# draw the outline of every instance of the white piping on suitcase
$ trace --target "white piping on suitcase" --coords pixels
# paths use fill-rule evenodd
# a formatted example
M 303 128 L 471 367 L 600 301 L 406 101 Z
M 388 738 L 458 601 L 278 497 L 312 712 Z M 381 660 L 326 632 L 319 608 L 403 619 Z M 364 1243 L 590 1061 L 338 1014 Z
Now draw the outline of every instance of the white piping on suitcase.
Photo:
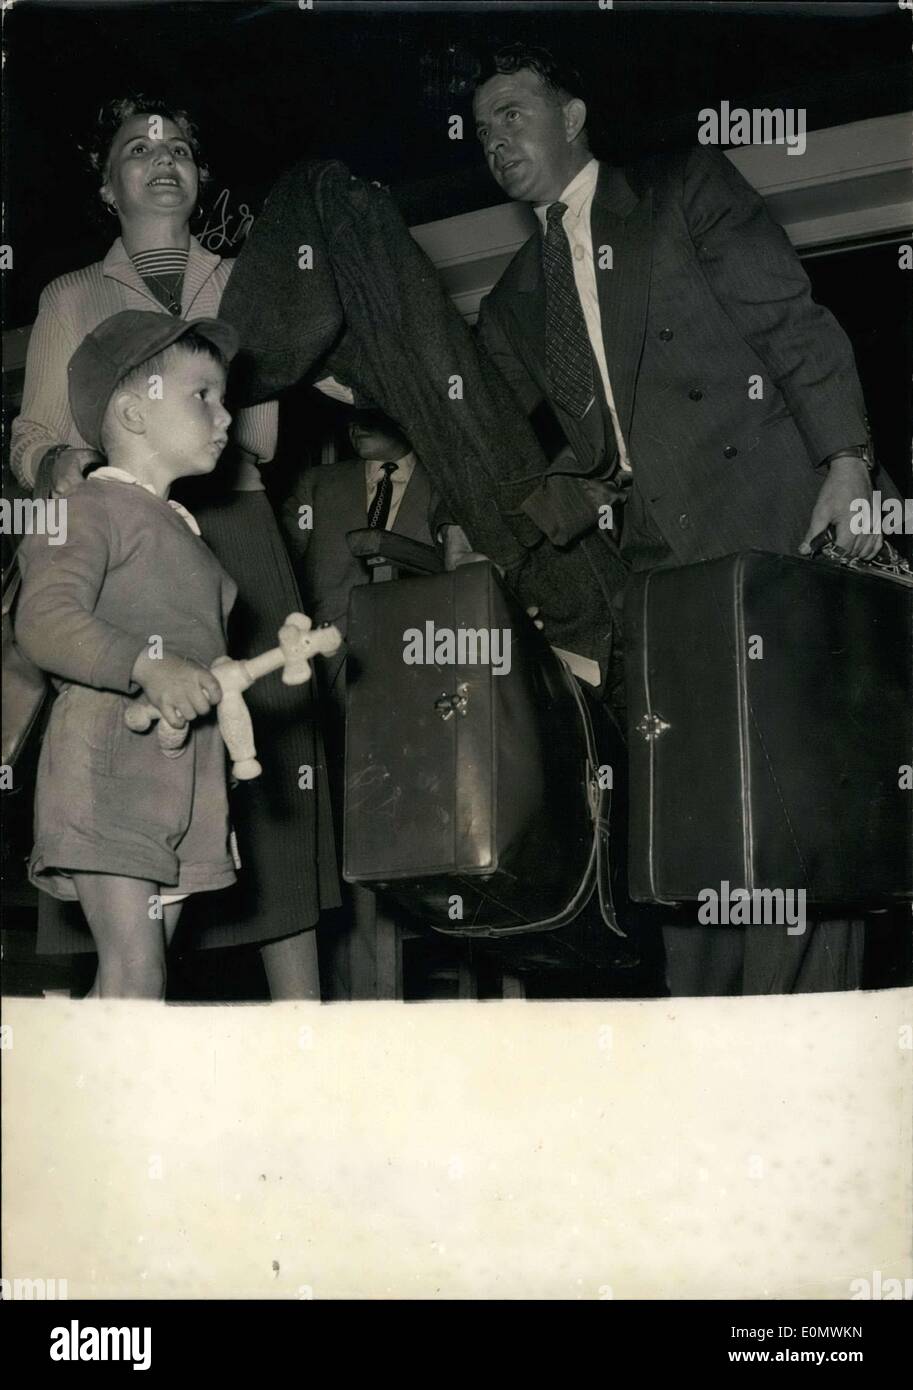
M 798 838 L 793 823 L 768 746 L 764 738 L 760 723 L 754 714 L 745 681 L 745 701 L 748 720 L 753 727 L 758 746 L 764 759 L 771 786 L 776 794 L 782 816 L 803 875 L 803 883 L 807 885 L 811 883 L 811 876 Z M 753 881 L 748 886 L 753 890 L 757 884 Z M 855 568 L 854 563 L 846 567 Z M 752 869 L 756 868 L 753 860 Z
M 746 887 L 753 892 L 756 886 L 755 839 L 750 795 L 751 771 L 749 727 L 753 728 L 794 849 L 806 882 L 809 882 L 809 873 L 775 769 L 758 721 L 754 715 L 748 690 L 744 620 L 744 592 L 745 558 L 740 557 L 734 594 L 736 617 L 736 676 L 739 688 L 738 699 L 740 759 L 742 768 L 741 795 L 743 806 L 743 852 L 746 875 Z
M 640 733 L 649 746 L 648 777 L 647 858 L 649 885 L 652 899 L 656 902 L 673 907 L 679 906 L 678 900 L 661 897 L 656 883 L 655 825 L 656 795 L 655 791 L 656 771 L 655 745 L 661 735 L 671 728 L 671 724 L 653 709 L 649 670 L 649 654 L 650 640 L 648 630 L 648 595 L 652 574 L 648 573 L 644 581 L 643 590 L 642 628 L 643 636 L 643 665 L 642 672 L 645 707 L 645 713 L 635 729 Z
M 648 769 L 648 865 L 650 888 L 652 897 L 657 898 L 657 890 L 655 874 L 655 854 L 654 833 L 655 811 L 655 740 L 648 739 L 649 758 Z M 653 715 L 649 668 L 648 597 L 651 578 L 649 572 L 644 582 L 642 623 L 643 629 L 643 680 L 647 720 Z
M 649 654 L 650 642 L 648 630 L 649 615 L 648 596 L 652 575 L 648 573 L 644 582 L 642 623 L 643 637 L 643 681 L 646 712 L 637 727 L 647 743 L 649 750 L 648 775 L 648 844 L 647 855 L 649 883 L 652 898 L 655 902 L 674 907 L 679 905 L 678 900 L 661 897 L 656 880 L 655 828 L 657 819 L 656 813 L 656 787 L 657 765 L 655 747 L 661 735 L 671 728 L 671 724 L 654 710 L 649 671 Z
M 743 599 L 744 591 L 744 559 L 739 557 L 734 576 L 733 591 L 735 630 L 739 758 L 740 762 L 740 793 L 742 816 L 743 863 L 745 875 L 745 886 L 751 892 L 754 888 L 754 847 L 750 789 L 751 781 L 751 768 L 748 729 L 749 720 Z

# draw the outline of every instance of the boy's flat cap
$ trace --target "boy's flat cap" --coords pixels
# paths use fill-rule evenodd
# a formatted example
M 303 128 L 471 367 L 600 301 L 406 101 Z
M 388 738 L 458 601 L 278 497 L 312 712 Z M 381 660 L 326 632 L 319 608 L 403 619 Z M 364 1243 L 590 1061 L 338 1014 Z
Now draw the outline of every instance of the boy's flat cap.
M 85 337 L 71 358 L 68 367 L 68 390 L 71 409 L 78 431 L 91 447 L 101 449 L 101 428 L 108 403 L 118 383 L 123 377 L 191 332 L 198 334 L 211 344 L 227 362 L 237 354 L 239 339 L 236 330 L 226 322 L 213 318 L 186 320 L 155 311 L 125 310 L 105 319 Z

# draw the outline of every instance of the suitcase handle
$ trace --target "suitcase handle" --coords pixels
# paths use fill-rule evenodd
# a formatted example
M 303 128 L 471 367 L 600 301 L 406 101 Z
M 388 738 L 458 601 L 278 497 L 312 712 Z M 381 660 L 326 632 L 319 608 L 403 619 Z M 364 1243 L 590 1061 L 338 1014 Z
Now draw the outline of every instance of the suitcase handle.
M 346 540 L 351 554 L 366 561 L 369 566 L 390 565 L 404 573 L 415 575 L 429 575 L 441 573 L 444 567 L 442 557 L 435 547 L 403 535 L 380 528 L 360 528 L 346 533 Z
M 913 586 L 913 570 L 910 565 L 887 540 L 883 540 L 881 548 L 870 561 L 860 561 L 846 554 L 835 542 L 835 530 L 831 524 L 810 541 L 810 559 L 823 558 L 844 567 L 890 579 Z

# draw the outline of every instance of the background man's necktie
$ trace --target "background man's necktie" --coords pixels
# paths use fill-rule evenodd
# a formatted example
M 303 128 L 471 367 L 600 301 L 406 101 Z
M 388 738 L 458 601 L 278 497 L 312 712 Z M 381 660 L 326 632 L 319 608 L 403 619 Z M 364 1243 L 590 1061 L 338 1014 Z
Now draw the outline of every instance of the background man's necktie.
M 553 399 L 578 419 L 583 416 L 594 398 L 593 360 L 584 317 L 574 277 L 569 242 L 561 222 L 567 205 L 556 201 L 547 208 L 547 226 L 543 252 L 543 264 L 546 283 L 546 369 Z
M 386 527 L 391 505 L 393 492 L 392 474 L 398 467 L 397 462 L 384 462 L 382 466 L 384 471 L 383 477 L 378 481 L 375 492 L 368 510 L 368 527 L 382 529 Z

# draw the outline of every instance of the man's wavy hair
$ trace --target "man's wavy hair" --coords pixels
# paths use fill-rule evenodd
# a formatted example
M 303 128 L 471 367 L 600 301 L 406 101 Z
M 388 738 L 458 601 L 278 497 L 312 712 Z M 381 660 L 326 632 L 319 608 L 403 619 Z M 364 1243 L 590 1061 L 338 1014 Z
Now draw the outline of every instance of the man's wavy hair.
M 188 112 L 154 96 L 141 93 L 133 93 L 106 101 L 99 110 L 93 128 L 81 148 L 89 172 L 103 183 L 107 176 L 108 163 L 115 136 L 125 121 L 137 115 L 158 115 L 176 125 L 189 144 L 197 167 L 201 186 L 208 181 L 210 174 L 202 154 L 196 125 Z
M 481 84 L 497 74 L 513 74 L 522 70 L 529 70 L 537 74 L 550 95 L 556 103 L 563 104 L 574 97 L 587 101 L 587 95 L 583 81 L 577 69 L 545 48 L 521 42 L 516 42 L 501 47 L 494 52 L 483 66 L 477 82 Z

